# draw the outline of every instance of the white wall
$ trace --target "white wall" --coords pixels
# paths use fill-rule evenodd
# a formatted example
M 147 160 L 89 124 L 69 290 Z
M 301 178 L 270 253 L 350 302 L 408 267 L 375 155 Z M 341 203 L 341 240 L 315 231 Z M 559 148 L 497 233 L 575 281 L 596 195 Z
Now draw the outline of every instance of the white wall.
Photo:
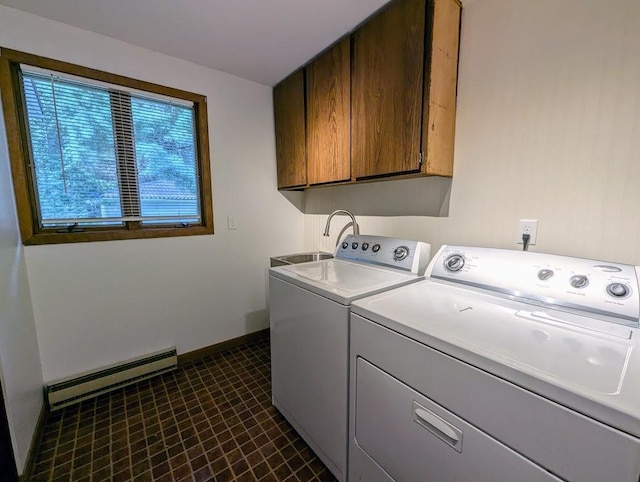
M 447 218 L 427 217 L 358 217 L 362 232 L 414 238 L 431 242 L 436 250 L 442 243 L 518 248 L 514 243 L 518 218 L 539 219 L 538 244 L 530 250 L 640 264 L 640 54 L 640 3 L 636 0 L 468 0 L 463 6 L 454 173 L 449 214 Z M 326 216 L 306 216 L 305 248 L 331 250 L 334 241 L 321 239 Z
M 272 100 L 271 88 L 105 37 L 5 7 L 0 7 L 0 45 L 207 95 L 212 165 L 215 232 L 213 236 L 106 242 L 27 247 L 26 257 L 45 382 L 175 345 L 183 353 L 267 327 L 266 294 L 266 269 L 270 256 L 299 251 L 303 242 L 304 216 L 277 191 Z M 238 231 L 227 231 L 227 215 L 238 216 Z
M 14 453 L 19 473 L 23 472 L 26 460 L 43 402 L 42 387 L 43 383 L 39 352 L 24 254 L 20 239 L 15 209 L 3 117 L 0 114 L 0 376 Z

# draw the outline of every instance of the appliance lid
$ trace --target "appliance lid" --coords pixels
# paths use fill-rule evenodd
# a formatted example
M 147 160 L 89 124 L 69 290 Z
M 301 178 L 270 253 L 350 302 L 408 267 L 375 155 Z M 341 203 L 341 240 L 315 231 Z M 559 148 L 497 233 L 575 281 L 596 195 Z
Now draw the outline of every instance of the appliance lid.
M 284 280 L 345 305 L 350 304 L 351 301 L 391 288 L 420 280 L 422 277 L 412 273 L 396 269 L 392 269 L 358 263 L 337 259 L 319 261 L 280 267 L 270 269 L 270 275 Z

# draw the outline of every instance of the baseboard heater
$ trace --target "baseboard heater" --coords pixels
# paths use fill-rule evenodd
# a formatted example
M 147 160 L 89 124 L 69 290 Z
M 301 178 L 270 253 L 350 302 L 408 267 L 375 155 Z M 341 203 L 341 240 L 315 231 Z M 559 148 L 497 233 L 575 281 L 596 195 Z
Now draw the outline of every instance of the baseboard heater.
M 58 380 L 46 386 L 46 395 L 50 410 L 56 410 L 122 387 L 141 381 L 177 368 L 177 354 L 175 348 L 170 348 L 96 370 Z

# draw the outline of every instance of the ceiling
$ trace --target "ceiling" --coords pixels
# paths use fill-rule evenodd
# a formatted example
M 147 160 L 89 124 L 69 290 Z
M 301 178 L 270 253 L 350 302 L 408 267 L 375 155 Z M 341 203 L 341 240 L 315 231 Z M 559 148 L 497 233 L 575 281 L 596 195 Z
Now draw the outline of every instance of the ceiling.
M 0 0 L 1 4 L 107 36 L 129 43 L 216 69 L 267 85 L 273 85 L 346 33 L 387 2 L 386 0 L 107 0 Z

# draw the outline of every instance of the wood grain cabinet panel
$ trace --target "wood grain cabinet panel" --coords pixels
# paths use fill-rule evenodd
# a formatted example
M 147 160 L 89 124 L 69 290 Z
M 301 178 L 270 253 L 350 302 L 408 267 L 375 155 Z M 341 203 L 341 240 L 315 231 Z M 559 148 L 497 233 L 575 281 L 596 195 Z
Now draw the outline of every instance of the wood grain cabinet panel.
M 425 159 L 422 169 L 425 174 L 445 176 L 452 176 L 453 172 L 458 56 L 459 52 L 459 30 L 461 10 L 459 3 L 453 0 L 431 0 L 428 18 L 431 18 L 431 34 L 427 41 L 430 46 L 427 56 L 429 67 L 425 75 L 422 148 Z
M 353 34 L 352 97 L 352 165 L 356 179 L 362 178 L 420 171 L 425 47 L 425 0 L 397 0 L 366 23 Z
M 297 187 L 303 187 L 307 184 L 306 167 L 305 121 L 305 104 L 304 71 L 300 69 L 289 76 L 274 87 L 273 94 L 275 130 L 278 189 Z
M 353 34 L 352 99 L 352 169 L 357 179 L 401 175 L 429 175 L 452 176 L 453 168 L 457 75 L 461 5 L 457 0 L 396 0 Z
M 350 137 L 350 108 L 351 104 L 350 91 L 350 39 L 347 37 L 336 44 L 309 64 L 306 68 L 307 150 L 307 167 L 308 183 L 312 185 L 332 182 L 347 181 L 351 180 Z

